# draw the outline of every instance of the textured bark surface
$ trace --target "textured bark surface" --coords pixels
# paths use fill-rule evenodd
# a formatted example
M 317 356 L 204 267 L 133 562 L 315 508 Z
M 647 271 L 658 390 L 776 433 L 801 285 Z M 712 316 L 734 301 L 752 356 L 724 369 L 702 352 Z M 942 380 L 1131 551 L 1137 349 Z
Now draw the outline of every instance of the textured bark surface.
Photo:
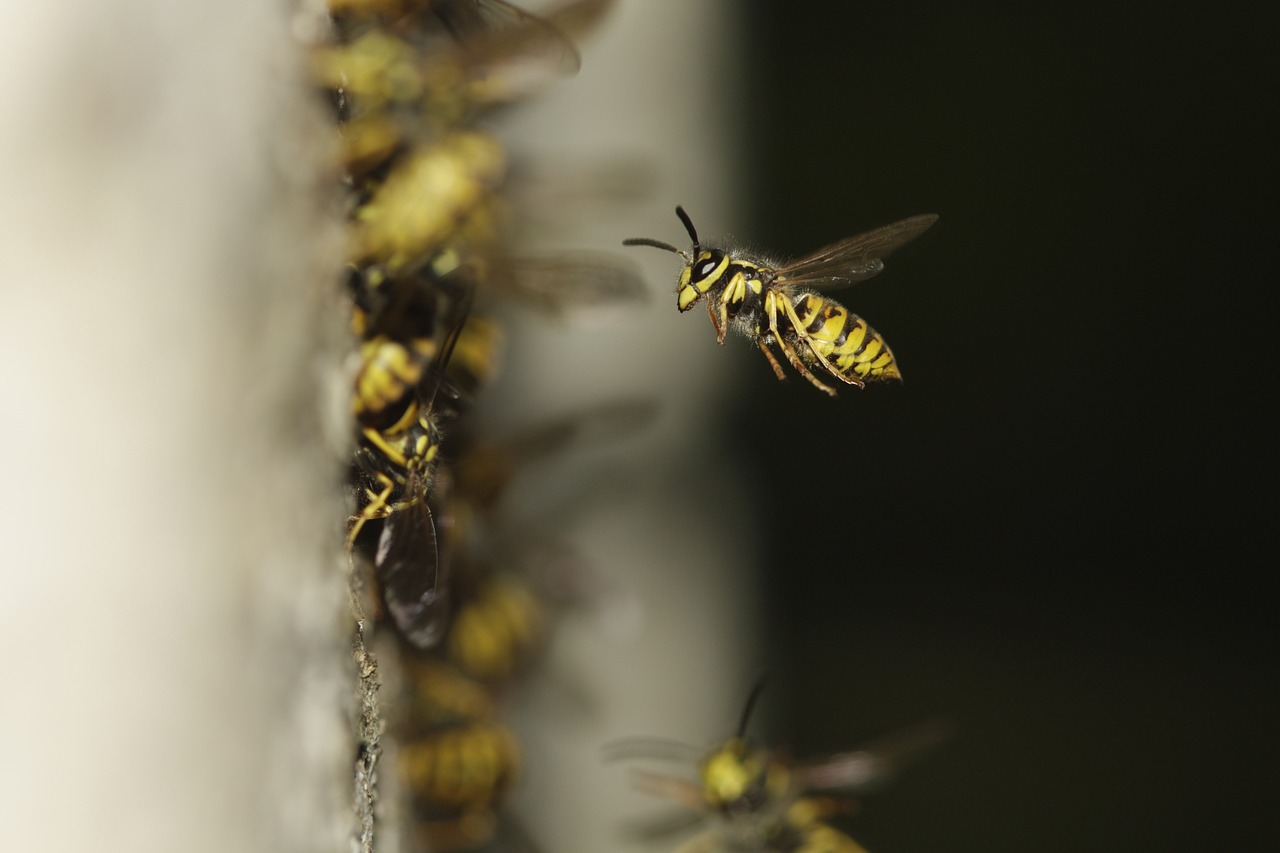
M 0 721 L 7 771 L 0 785 L 0 848 L 8 850 L 338 850 L 349 848 L 352 679 L 345 573 L 339 558 L 341 399 L 335 392 L 343 341 L 333 273 L 341 239 L 322 175 L 326 140 L 286 5 L 234 2 L 198 7 L 128 0 L 110 4 L 7 5 L 0 14 L 0 62 L 17 101 L 1 120 L 3 157 L 14 169 L 0 204 L 0 372 L 4 377 L 3 446 L 13 484 L 1 500 L 7 559 L 0 631 L 8 662 Z

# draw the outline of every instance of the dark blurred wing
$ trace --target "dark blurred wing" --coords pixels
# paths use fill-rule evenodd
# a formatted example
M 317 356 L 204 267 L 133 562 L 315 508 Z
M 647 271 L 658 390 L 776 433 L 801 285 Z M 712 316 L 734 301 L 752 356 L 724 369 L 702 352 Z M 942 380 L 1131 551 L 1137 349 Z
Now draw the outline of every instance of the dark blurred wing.
M 945 720 L 931 720 L 872 742 L 862 749 L 830 756 L 817 762 L 798 764 L 793 771 L 798 788 L 804 791 L 837 790 L 864 791 L 886 781 L 909 763 L 945 740 L 950 731 L 950 725 Z
M 820 288 L 846 285 L 872 277 L 884 269 L 883 259 L 893 251 L 919 236 L 937 221 L 937 215 L 927 214 L 905 219 L 841 241 L 778 269 L 777 283 L 781 285 L 801 285 Z
M 440 562 L 434 521 L 425 496 L 415 481 L 410 484 L 410 493 L 418 493 L 417 498 L 392 512 L 385 518 L 374 559 L 374 564 L 387 608 L 400 631 L 414 645 L 423 649 L 433 647 L 442 636 L 447 621 L 448 605 L 440 572 Z
M 499 276 L 499 283 L 506 291 L 539 309 L 554 313 L 567 314 L 604 307 L 634 305 L 648 300 L 649 291 L 639 270 L 628 260 L 615 254 L 590 252 L 566 252 L 543 258 L 528 257 L 514 260 L 507 274 Z

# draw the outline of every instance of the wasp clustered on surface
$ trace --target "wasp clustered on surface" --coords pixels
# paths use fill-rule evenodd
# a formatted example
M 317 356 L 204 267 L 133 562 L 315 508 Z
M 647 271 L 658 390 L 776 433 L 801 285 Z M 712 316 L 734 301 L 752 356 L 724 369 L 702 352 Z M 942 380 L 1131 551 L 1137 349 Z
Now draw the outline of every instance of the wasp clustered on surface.
M 499 803 L 520 769 L 520 747 L 499 714 L 501 688 L 540 648 L 547 632 L 550 599 L 534 575 L 508 563 L 498 570 L 486 544 L 489 510 L 525 461 L 562 445 L 575 431 L 563 424 L 544 431 L 541 440 L 501 443 L 476 435 L 466 416 L 499 367 L 504 336 L 497 320 L 473 307 L 503 293 L 557 310 L 578 301 L 636 297 L 645 291 L 637 276 L 599 258 L 519 263 L 503 252 L 504 208 L 498 192 L 508 167 L 500 142 L 473 123 L 486 110 L 518 100 L 578 68 L 578 53 L 569 35 L 590 27 L 611 4 L 605 0 L 578 0 L 543 18 L 497 0 L 329 0 L 333 35 L 313 53 L 313 75 L 330 96 L 338 122 L 339 154 L 351 205 L 347 279 L 358 358 L 351 404 L 356 444 L 350 471 L 355 505 L 346 536 L 358 606 L 372 611 L 396 638 L 404 684 L 387 731 L 397 743 L 395 774 L 404 793 L 408 849 L 472 849 L 490 842 L 499 832 Z M 367 726 L 359 754 L 364 778 L 371 788 L 379 746 L 377 724 Z M 374 849 L 373 794 L 366 790 L 361 812 L 361 849 Z M 377 590 L 366 603 L 358 593 Z
M 499 548 L 495 504 L 525 465 L 590 437 L 621 435 L 647 422 L 652 408 L 641 404 L 605 406 L 508 438 L 485 435 L 468 415 L 501 366 L 503 327 L 483 308 L 493 299 L 508 297 L 551 312 L 638 299 L 646 293 L 638 275 L 598 254 L 520 261 L 504 249 L 506 151 L 474 121 L 485 112 L 520 100 L 579 67 L 573 38 L 603 16 L 609 0 L 577 0 L 539 17 L 499 0 L 328 0 L 333 35 L 313 55 L 314 78 L 329 95 L 337 118 L 340 160 L 350 204 L 346 281 L 357 348 L 351 404 L 355 447 L 350 466 L 354 509 L 346 528 L 356 605 L 394 650 L 404 685 L 392 701 L 387 732 L 396 744 L 394 773 L 403 793 L 407 849 L 470 850 L 503 841 L 502 799 L 521 769 L 520 745 L 502 718 L 503 689 L 544 647 L 555 603 L 588 595 L 592 582 L 581 570 L 550 579 Z M 854 385 L 901 378 L 889 346 L 866 322 L 813 289 L 872 277 L 883 269 L 882 258 L 927 230 L 937 217 L 920 215 L 838 243 L 789 265 L 702 245 L 688 215 L 676 208 L 694 245 L 687 252 L 653 239 L 625 241 L 675 252 L 686 262 L 676 287 L 681 312 L 705 299 L 720 343 L 730 327 L 753 339 L 782 379 L 774 345 L 813 386 L 834 395 L 817 373 Z M 654 774 L 643 778 L 649 789 L 719 823 L 690 841 L 687 850 L 861 851 L 857 844 L 825 821 L 846 808 L 841 799 L 813 792 L 851 788 L 881 776 L 880 765 L 906 750 L 901 744 L 841 755 L 813 765 L 794 765 L 746 743 L 746 713 L 738 735 L 700 759 L 697 783 Z M 378 827 L 373 802 L 381 729 L 376 715 L 363 728 L 356 787 L 364 850 L 373 850 Z M 373 655 L 363 647 L 363 620 L 357 649 L 367 679 L 377 670 Z

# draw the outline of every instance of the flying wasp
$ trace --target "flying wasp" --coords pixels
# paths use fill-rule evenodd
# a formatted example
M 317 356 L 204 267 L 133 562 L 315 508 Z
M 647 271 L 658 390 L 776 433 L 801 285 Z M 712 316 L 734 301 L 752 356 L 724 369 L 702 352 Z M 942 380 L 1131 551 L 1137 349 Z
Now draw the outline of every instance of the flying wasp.
M 617 742 L 607 747 L 607 759 L 660 759 L 696 763 L 697 779 L 645 772 L 638 774 L 639 788 L 684 806 L 687 812 L 671 822 L 644 827 L 641 833 L 653 837 L 711 821 L 714 825 L 687 840 L 676 853 L 707 853 L 746 850 L 764 853 L 865 853 L 864 848 L 825 821 L 857 809 L 851 795 L 865 791 L 886 780 L 912 758 L 939 743 L 948 729 L 942 721 L 931 721 L 878 740 L 858 750 L 832 755 L 813 762 L 792 763 L 776 752 L 751 744 L 746 737 L 747 724 L 763 683 L 754 689 L 744 710 L 736 735 L 706 752 L 681 742 L 641 738 Z
M 897 364 L 885 340 L 862 319 L 833 300 L 821 296 L 815 289 L 842 286 L 872 277 L 884 269 L 883 258 L 923 233 L 939 218 L 933 214 L 918 215 L 838 242 L 793 262 L 782 264 L 727 248 L 704 246 L 683 207 L 675 208 L 693 243 L 688 253 L 664 242 L 647 238 L 624 239 L 624 245 L 650 246 L 678 254 L 685 262 L 677 283 L 678 309 L 686 312 L 706 297 L 709 316 L 721 346 L 730 327 L 754 341 L 766 357 L 780 380 L 786 378 L 781 366 L 768 347 L 776 344 L 793 367 L 817 388 L 834 397 L 836 391 L 813 374 L 818 369 L 847 384 L 863 388 L 867 382 L 902 379 Z

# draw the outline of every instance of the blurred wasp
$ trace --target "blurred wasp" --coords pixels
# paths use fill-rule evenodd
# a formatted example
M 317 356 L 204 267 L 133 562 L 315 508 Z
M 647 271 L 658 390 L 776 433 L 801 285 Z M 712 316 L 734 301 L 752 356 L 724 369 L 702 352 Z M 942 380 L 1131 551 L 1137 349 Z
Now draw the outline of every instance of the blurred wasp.
M 594 23 L 612 4 L 613 0 L 578 0 L 543 15 L 534 15 L 504 0 L 328 0 L 327 8 L 345 36 L 349 31 L 375 27 L 421 38 L 435 28 L 442 29 L 457 44 L 469 47 L 492 38 L 495 34 L 531 32 L 549 40 L 563 39 L 562 31 L 569 32 Z M 570 42 L 568 52 L 576 64 L 576 53 Z
M 606 591 L 591 564 L 557 537 L 536 533 L 519 524 L 514 536 L 504 536 L 493 529 L 500 502 L 511 482 L 528 468 L 571 447 L 608 441 L 631 435 L 650 423 L 658 410 L 651 402 L 627 401 L 597 406 L 503 438 L 464 443 L 449 474 L 452 486 L 450 506 L 453 540 L 470 552 L 460 561 L 458 607 L 443 648 L 447 656 L 462 672 L 489 683 L 501 682 L 533 658 L 546 639 L 550 607 L 603 599 Z
M 520 749 L 514 734 L 498 720 L 495 702 L 489 691 L 441 661 L 410 656 L 405 659 L 407 701 L 401 714 L 397 770 L 409 797 L 417 848 L 434 851 L 476 848 L 489 841 L 497 828 L 496 806 L 520 773 Z
M 452 612 L 447 629 L 438 646 L 423 654 L 404 655 L 405 695 L 396 732 L 399 743 L 397 766 L 412 807 L 413 838 L 424 851 L 471 849 L 508 840 L 500 836 L 523 833 L 518 820 L 502 811 L 503 799 L 521 767 L 519 744 L 497 717 L 495 696 L 543 644 L 549 629 L 547 587 L 519 571 L 515 561 L 490 551 L 494 534 L 476 535 L 476 528 L 486 524 L 511 480 L 528 465 L 569 444 L 626 433 L 648 420 L 653 407 L 630 403 L 603 407 L 499 440 L 475 440 L 464 433 L 450 436 L 457 458 L 439 472 L 431 492 L 442 508 L 439 522 L 449 530 Z M 528 559 L 529 547 L 523 538 L 519 550 Z M 524 842 L 515 849 L 537 849 Z
M 936 745 L 945 735 L 948 727 L 941 721 L 931 721 L 874 742 L 861 749 L 806 763 L 791 763 L 779 753 L 750 744 L 745 735 L 750 715 L 764 684 L 758 684 L 748 700 L 736 735 L 707 753 L 684 743 L 654 739 L 630 739 L 607 746 L 607 759 L 663 759 L 697 763 L 697 781 L 675 776 L 643 772 L 636 775 L 640 789 L 676 802 L 690 811 L 674 821 L 647 826 L 640 831 L 647 836 L 663 835 L 713 820 L 714 825 L 679 846 L 678 853 L 709 853 L 726 850 L 746 850 L 767 853 L 866 853 L 861 846 L 825 821 L 857 809 L 851 794 L 863 792 L 884 781 L 919 753 Z
M 332 0 L 338 33 L 337 43 L 317 48 L 312 57 L 313 74 L 332 94 L 342 122 L 343 163 L 353 175 L 366 175 L 406 148 L 429 144 L 451 130 L 458 130 L 479 112 L 527 98 L 558 78 L 577 73 L 581 60 L 572 38 L 595 25 L 611 5 L 611 0 L 576 0 L 540 18 L 499 0 L 437 0 L 427 3 L 353 0 L 342 4 Z
M 835 390 L 815 377 L 813 369 L 824 371 L 840 381 L 861 388 L 868 382 L 901 379 L 900 371 L 885 340 L 861 318 L 812 289 L 846 285 L 872 277 L 884 269 L 883 257 L 922 234 L 938 219 L 934 214 L 915 216 L 835 243 L 793 262 L 782 264 L 731 249 L 702 246 L 691 220 L 682 207 L 675 208 L 693 243 L 689 253 L 665 242 L 646 238 L 627 239 L 623 245 L 651 246 L 678 254 L 686 263 L 677 281 L 678 309 L 686 312 L 706 296 L 709 316 L 721 346 L 730 327 L 756 342 L 781 381 L 786 375 L 768 347 L 776 343 L 793 367 L 816 387 L 834 397 Z

